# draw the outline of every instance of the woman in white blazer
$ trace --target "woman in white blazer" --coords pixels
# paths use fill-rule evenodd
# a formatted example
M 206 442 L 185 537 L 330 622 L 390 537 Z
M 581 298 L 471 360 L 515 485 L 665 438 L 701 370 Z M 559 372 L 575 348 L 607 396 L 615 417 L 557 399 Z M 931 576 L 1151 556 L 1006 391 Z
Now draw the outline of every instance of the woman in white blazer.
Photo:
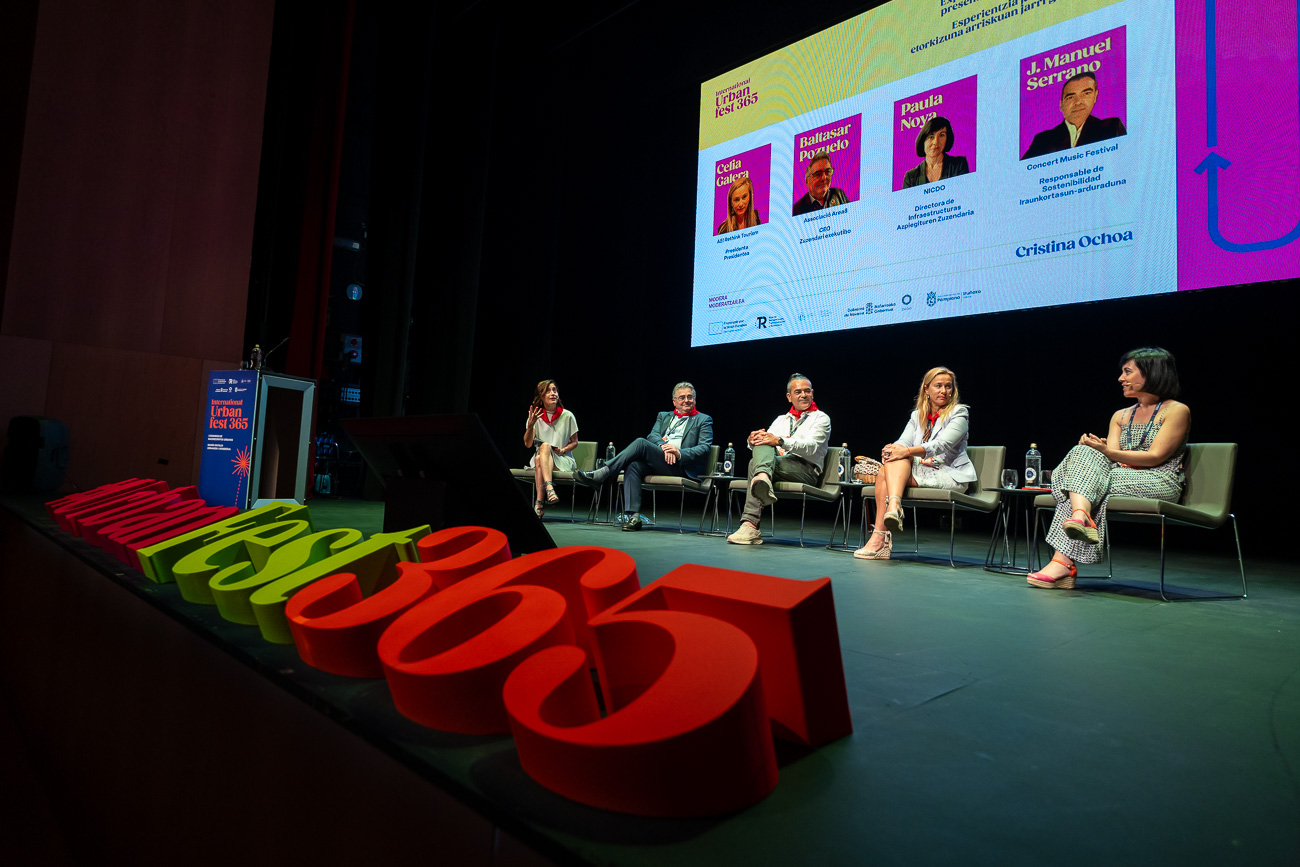
M 892 532 L 902 532 L 904 516 L 901 504 L 901 493 L 907 487 L 931 487 L 962 492 L 977 478 L 975 468 L 966 451 L 969 438 L 969 409 L 960 402 L 955 374 L 947 367 L 934 367 L 924 375 L 914 410 L 902 434 L 882 449 L 883 468 L 877 478 L 875 489 L 877 518 L 870 540 L 853 555 L 861 559 L 889 559 L 892 548 Z

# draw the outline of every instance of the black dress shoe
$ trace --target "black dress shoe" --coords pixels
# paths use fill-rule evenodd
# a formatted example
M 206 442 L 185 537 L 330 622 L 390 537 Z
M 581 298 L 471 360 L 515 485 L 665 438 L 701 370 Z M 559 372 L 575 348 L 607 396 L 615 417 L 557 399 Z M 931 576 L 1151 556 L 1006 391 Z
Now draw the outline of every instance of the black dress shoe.
M 643 521 L 641 515 L 635 514 L 630 517 L 628 521 L 623 524 L 621 528 L 624 531 L 640 531 L 643 526 Z
M 595 488 L 600 486 L 609 475 L 608 471 L 603 468 L 593 471 L 576 471 L 573 475 L 576 482 L 585 487 Z M 598 479 L 597 474 L 601 474 Z

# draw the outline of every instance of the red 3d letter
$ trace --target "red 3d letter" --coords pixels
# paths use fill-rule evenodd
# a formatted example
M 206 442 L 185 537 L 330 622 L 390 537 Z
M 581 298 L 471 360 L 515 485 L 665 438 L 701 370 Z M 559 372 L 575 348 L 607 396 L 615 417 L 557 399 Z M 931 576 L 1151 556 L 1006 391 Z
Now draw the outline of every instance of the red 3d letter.
M 517 558 L 455 583 L 402 614 L 379 639 L 378 651 L 396 706 L 404 715 L 424 725 L 447 731 L 475 734 L 504 733 L 510 731 L 501 693 L 506 677 L 524 659 L 542 648 L 558 645 L 592 646 L 585 597 L 607 600 L 627 596 L 638 588 L 634 561 L 625 552 L 586 546 L 556 549 Z
M 438 590 L 498 563 L 509 562 L 510 552 L 506 536 L 498 530 L 480 527 L 448 528 L 420 539 L 417 545 L 421 563 L 398 563 L 398 580 L 365 599 L 355 573 L 333 574 L 298 591 L 287 603 L 285 612 L 299 655 L 309 665 L 336 674 L 357 677 L 382 677 L 384 673 L 376 648 L 383 631 L 404 611 Z
M 577 801 L 612 810 L 655 816 L 700 816 L 730 811 L 752 804 L 769 793 L 777 781 L 772 732 L 808 744 L 822 743 L 851 732 L 829 580 L 803 582 L 687 564 L 594 618 L 598 669 L 609 715 L 600 719 L 584 662 L 573 648 L 547 648 L 519 666 L 505 684 L 505 702 L 524 769 L 542 785 Z

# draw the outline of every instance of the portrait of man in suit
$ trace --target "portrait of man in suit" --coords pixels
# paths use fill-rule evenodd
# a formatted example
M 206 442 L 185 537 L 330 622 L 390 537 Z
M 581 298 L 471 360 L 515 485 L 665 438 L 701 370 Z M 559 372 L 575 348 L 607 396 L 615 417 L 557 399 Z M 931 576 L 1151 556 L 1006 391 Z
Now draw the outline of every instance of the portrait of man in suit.
M 1093 116 L 1093 110 L 1100 94 L 1096 75 L 1091 72 L 1081 72 L 1070 78 L 1063 84 L 1060 105 L 1063 122 L 1055 127 L 1036 134 L 1020 160 L 1025 160 L 1064 150 L 1126 135 L 1127 131 L 1120 118 L 1104 118 Z

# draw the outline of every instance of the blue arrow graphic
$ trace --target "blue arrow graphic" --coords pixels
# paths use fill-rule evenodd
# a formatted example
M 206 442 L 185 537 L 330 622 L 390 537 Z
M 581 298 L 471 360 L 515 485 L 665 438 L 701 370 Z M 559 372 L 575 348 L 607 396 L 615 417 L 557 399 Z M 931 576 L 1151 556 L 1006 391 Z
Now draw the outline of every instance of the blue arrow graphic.
M 1213 242 L 1227 252 L 1250 252 L 1273 249 L 1287 245 L 1300 238 L 1300 221 L 1287 235 L 1271 240 L 1244 244 L 1230 241 L 1223 237 L 1219 225 L 1218 176 L 1220 171 L 1228 169 L 1231 162 L 1212 151 L 1195 167 L 1195 173 L 1207 175 L 1207 230 Z M 1217 144 L 1217 96 L 1215 8 L 1216 0 L 1206 0 L 1205 18 L 1206 44 L 1207 148 L 1214 148 Z M 1300 0 L 1297 0 L 1297 44 L 1300 45 Z

